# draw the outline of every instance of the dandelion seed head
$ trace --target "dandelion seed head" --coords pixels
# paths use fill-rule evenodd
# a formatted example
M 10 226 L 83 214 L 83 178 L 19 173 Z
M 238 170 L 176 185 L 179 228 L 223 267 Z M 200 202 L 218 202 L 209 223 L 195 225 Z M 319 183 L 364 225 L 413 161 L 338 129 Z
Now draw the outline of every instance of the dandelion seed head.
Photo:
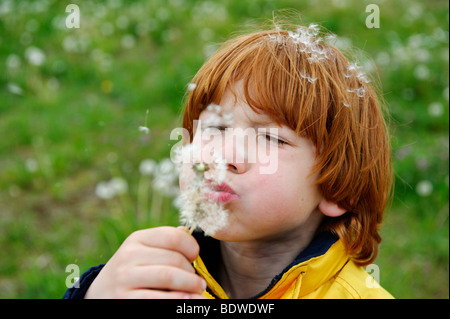
M 430 115 L 434 117 L 438 117 L 442 115 L 444 113 L 444 109 L 441 103 L 437 102 L 432 102 L 428 107 L 428 111 Z
M 128 190 L 128 183 L 122 178 L 118 177 L 114 177 L 108 181 L 103 181 L 99 182 L 96 186 L 95 193 L 99 198 L 104 199 L 106 200 L 111 199 L 117 195 L 125 194 Z
M 46 57 L 43 51 L 40 49 L 36 47 L 30 46 L 32 47 L 28 47 L 25 52 L 25 56 L 29 63 L 36 66 L 40 66 L 45 62 L 46 58 Z
M 149 134 L 149 130 L 150 131 L 148 127 L 144 126 L 139 126 L 138 129 L 139 131 L 145 133 L 145 134 Z
M 109 182 L 109 186 L 112 190 L 115 195 L 125 194 L 128 190 L 128 184 L 126 180 L 120 177 L 113 177 Z
M 193 164 L 194 171 L 197 173 L 204 173 L 204 172 L 209 170 L 209 166 L 207 164 L 203 163 L 196 163 L 198 164 Z
M 14 69 L 20 67 L 21 63 L 21 60 L 19 56 L 15 54 L 9 54 L 6 60 L 6 66 L 11 69 Z
M 180 206 L 180 221 L 184 223 L 189 229 L 199 227 L 208 235 L 213 235 L 227 223 L 227 219 L 228 213 L 221 203 L 215 203 L 205 195 L 211 191 L 210 184 L 221 184 L 225 178 L 227 166 L 224 159 L 219 155 L 214 152 L 211 162 L 192 162 L 190 166 L 191 170 L 180 170 L 180 175 L 180 179 L 189 179 L 188 185 L 181 193 L 177 201 Z M 190 146 L 185 149 L 191 151 L 195 150 L 196 146 Z M 192 174 L 189 176 L 181 176 L 183 174 Z M 187 155 L 191 159 L 191 155 Z
M 179 195 L 178 183 L 179 171 L 178 167 L 173 163 L 172 159 L 167 158 L 162 160 L 157 164 L 154 162 L 149 162 L 144 165 L 149 167 L 148 168 L 151 172 L 154 178 L 153 177 L 152 185 L 153 189 L 163 194 L 163 195 L 171 197 Z
M 7 86 L 8 91 L 14 94 L 18 95 L 22 95 L 23 93 L 23 89 L 21 87 L 14 83 L 8 83 Z
M 223 208 L 222 206 L 215 203 L 204 203 L 202 208 L 206 213 L 204 217 L 199 220 L 198 224 L 201 229 L 208 235 L 213 235 L 217 233 L 217 232 L 228 224 L 228 211 Z
M 217 114 L 221 114 L 220 113 L 222 109 L 221 106 L 214 103 L 212 103 L 208 105 L 206 109 L 211 112 L 213 112 Z
M 154 160 L 150 159 L 145 159 L 140 163 L 139 167 L 139 171 L 141 175 L 146 176 L 150 176 L 154 174 L 155 170 L 156 170 L 157 164 Z
M 226 161 L 223 157 L 219 156 L 215 153 L 213 156 L 214 160 L 214 166 L 216 174 L 215 178 L 215 182 L 218 184 L 220 184 L 224 181 L 227 169 L 228 169 L 226 162 Z
M 430 181 L 426 180 L 421 180 L 416 186 L 416 191 L 419 196 L 424 197 L 430 196 L 433 190 L 433 185 Z
M 198 180 L 196 182 L 191 184 L 189 188 L 179 196 L 178 200 L 180 207 L 180 221 L 188 227 L 198 227 L 202 229 L 206 235 L 213 235 L 228 224 L 228 211 L 223 206 L 208 199 L 205 195 L 206 190 L 204 185 Z
M 25 161 L 25 165 L 27 170 L 32 173 L 37 171 L 39 167 L 38 164 L 38 163 L 34 158 L 30 158 Z
M 219 230 L 227 224 L 228 216 L 228 211 L 223 207 L 223 203 L 217 203 L 206 195 L 211 192 L 211 185 L 221 185 L 225 179 L 228 168 L 226 161 L 221 154 L 214 150 L 211 155 L 205 160 L 202 156 L 201 148 L 196 144 L 191 143 L 178 148 L 173 153 L 172 161 L 180 165 L 185 165 L 179 171 L 182 190 L 177 201 L 180 212 L 180 220 L 190 230 L 200 227 L 207 235 L 213 235 Z M 233 124 L 233 113 L 224 112 L 221 106 L 213 103 L 206 106 L 207 116 L 202 117 L 202 121 L 205 126 L 228 126 Z

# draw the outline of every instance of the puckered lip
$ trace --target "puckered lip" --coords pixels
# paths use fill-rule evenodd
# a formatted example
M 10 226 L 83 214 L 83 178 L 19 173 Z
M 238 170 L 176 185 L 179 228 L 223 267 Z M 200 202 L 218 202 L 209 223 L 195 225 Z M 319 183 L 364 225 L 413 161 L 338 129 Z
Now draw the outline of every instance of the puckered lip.
M 220 184 L 218 184 L 210 185 L 210 187 L 217 191 L 221 191 L 236 195 L 235 191 L 226 183 L 224 182 Z
M 226 183 L 224 182 L 220 184 L 214 184 L 210 183 L 209 186 L 211 190 L 211 192 L 207 192 L 206 195 L 207 197 L 215 202 L 222 203 L 226 203 L 237 199 L 241 197 L 235 193 L 235 191 Z

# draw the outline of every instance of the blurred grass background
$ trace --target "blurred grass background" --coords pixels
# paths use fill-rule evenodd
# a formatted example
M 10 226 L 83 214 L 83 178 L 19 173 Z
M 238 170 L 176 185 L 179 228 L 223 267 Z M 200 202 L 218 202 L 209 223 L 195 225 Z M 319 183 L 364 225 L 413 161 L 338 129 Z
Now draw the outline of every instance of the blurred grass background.
M 396 182 L 394 203 L 386 217 L 377 265 L 381 284 L 397 298 L 449 298 L 449 215 L 448 197 L 449 187 L 449 135 L 448 36 L 449 14 L 447 1 L 379 1 L 342 0 L 312 1 L 233 0 L 69 1 L 44 0 L 28 1 L 0 0 L 0 298 L 60 298 L 66 289 L 66 265 L 77 264 L 82 272 L 91 266 L 107 261 L 127 235 L 138 228 L 178 223 L 171 190 L 170 167 L 165 160 L 175 142 L 169 138 L 172 128 L 179 127 L 183 95 L 190 80 L 209 54 L 233 32 L 240 31 L 271 18 L 273 10 L 291 8 L 301 12 L 304 24 L 319 23 L 338 36 L 339 45 L 344 49 L 356 46 L 366 53 L 361 65 L 379 75 L 385 100 L 391 112 Z M 65 24 L 67 4 L 78 4 L 81 12 L 80 28 L 68 29 Z M 366 28 L 366 8 L 372 2 L 380 8 L 380 28 Z M 137 128 L 148 125 L 148 135 Z

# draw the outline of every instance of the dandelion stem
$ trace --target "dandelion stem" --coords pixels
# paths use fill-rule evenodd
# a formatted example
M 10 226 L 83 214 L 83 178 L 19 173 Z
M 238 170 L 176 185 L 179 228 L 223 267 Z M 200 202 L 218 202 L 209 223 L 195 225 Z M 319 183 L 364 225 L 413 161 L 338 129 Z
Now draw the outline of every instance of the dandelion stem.
M 185 228 L 187 233 L 191 235 L 192 235 L 192 234 L 196 228 L 196 225 L 195 225 Z

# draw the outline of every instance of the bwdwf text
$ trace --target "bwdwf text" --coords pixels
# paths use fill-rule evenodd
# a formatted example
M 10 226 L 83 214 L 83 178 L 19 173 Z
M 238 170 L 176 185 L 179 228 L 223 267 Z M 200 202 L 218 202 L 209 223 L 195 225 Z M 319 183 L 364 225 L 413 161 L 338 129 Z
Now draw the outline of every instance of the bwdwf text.
M 181 305 L 177 306 L 176 314 L 201 314 L 204 316 L 208 316 L 209 313 L 216 313 L 220 312 L 222 314 L 270 314 L 274 309 L 274 304 L 249 304 L 245 303 L 241 304 L 225 303 L 220 305 L 220 307 L 216 307 L 207 305 L 191 305 L 184 303 Z

